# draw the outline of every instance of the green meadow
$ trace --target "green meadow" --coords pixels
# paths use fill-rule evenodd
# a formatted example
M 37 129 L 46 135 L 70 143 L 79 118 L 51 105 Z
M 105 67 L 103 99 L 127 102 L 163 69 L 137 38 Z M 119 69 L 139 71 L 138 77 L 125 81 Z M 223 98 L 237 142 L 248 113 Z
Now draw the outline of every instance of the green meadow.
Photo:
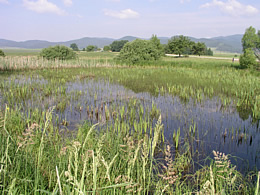
M 229 59 L 221 59 L 182 57 L 165 57 L 155 62 L 147 62 L 133 66 L 117 62 L 114 57 L 118 54 L 107 52 L 77 52 L 77 59 L 65 61 L 57 60 L 51 61 L 40 58 L 37 51 L 5 49 L 6 57 L 0 60 L 0 194 L 7 194 L 255 194 L 259 194 L 260 161 L 259 157 L 260 129 L 260 74 L 256 71 L 240 69 L 237 61 L 233 62 Z M 231 57 L 234 55 L 228 54 L 224 57 Z

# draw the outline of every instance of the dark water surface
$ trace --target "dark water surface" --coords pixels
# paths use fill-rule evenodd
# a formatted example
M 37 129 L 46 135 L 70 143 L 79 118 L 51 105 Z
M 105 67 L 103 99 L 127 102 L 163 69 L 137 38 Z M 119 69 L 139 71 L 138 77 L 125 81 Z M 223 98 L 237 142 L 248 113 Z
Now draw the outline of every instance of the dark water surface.
M 182 145 L 189 141 L 195 162 L 205 159 L 208 155 L 212 157 L 212 151 L 217 150 L 238 158 L 232 158 L 232 163 L 236 164 L 239 170 L 244 171 L 248 169 L 260 169 L 260 121 L 254 122 L 251 117 L 240 117 L 241 113 L 238 113 L 235 106 L 231 104 L 225 108 L 221 105 L 221 101 L 216 97 L 198 102 L 192 99 L 187 101 L 183 101 L 177 96 L 166 94 L 154 96 L 148 93 L 135 93 L 131 90 L 127 89 L 120 85 L 111 83 L 106 80 L 86 79 L 88 80 L 78 80 L 75 82 L 67 82 L 64 86 L 66 94 L 56 96 L 52 95 L 44 97 L 41 92 L 36 90 L 34 95 L 39 98 L 30 98 L 19 104 L 23 106 L 25 112 L 27 108 L 44 109 L 47 107 L 56 106 L 55 114 L 59 117 L 59 121 L 66 121 L 66 123 L 59 122 L 60 128 L 64 128 L 72 130 L 77 128 L 78 125 L 88 120 L 93 124 L 98 122 L 104 125 L 112 125 L 115 119 L 114 115 L 120 115 L 120 110 L 124 109 L 124 112 L 130 114 L 132 108 L 137 111 L 133 115 L 137 121 L 143 120 L 142 118 L 151 120 L 154 126 L 159 114 L 151 115 L 155 107 L 160 112 L 164 126 L 164 136 L 166 142 L 173 144 L 173 132 L 180 128 L 181 144 Z M 15 82 L 23 85 L 35 83 L 43 85 L 49 82 L 45 80 L 37 78 L 25 78 L 21 77 L 16 77 Z M 61 110 L 57 105 L 62 102 L 65 106 Z M 130 123 L 131 118 L 126 116 L 124 120 Z M 2 104 L 5 102 L 5 98 L 1 94 Z M 130 127 L 134 130 L 134 125 L 130 124 Z M 106 112 L 110 113 L 107 119 Z M 5 81 L 7 86 L 9 81 Z

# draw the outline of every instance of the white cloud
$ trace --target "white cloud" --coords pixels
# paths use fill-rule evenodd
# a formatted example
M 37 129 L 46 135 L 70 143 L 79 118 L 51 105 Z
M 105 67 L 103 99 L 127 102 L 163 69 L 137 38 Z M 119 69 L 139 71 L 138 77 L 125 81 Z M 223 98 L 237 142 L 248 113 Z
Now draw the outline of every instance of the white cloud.
M 47 1 L 49 0 L 36 0 L 38 1 L 23 0 L 23 5 L 28 9 L 34 11 L 38 13 L 45 13 L 49 12 L 50 13 L 54 13 L 60 15 L 64 15 L 65 13 L 65 11 L 61 9 L 56 5 L 50 2 Z
M 180 4 L 181 2 L 182 4 L 186 2 L 190 2 L 192 0 L 180 0 Z
M 104 10 L 104 14 L 108 16 L 109 16 L 121 19 L 137 18 L 141 15 L 138 12 L 134 11 L 131 9 L 127 9 L 119 11 L 109 10 L 105 9 L 107 10 Z
M 248 16 L 257 14 L 259 11 L 258 9 L 250 5 L 246 5 L 242 4 L 236 0 L 229 0 L 226 2 L 221 1 L 217 0 L 213 0 L 212 2 L 204 4 L 200 7 L 202 8 L 217 7 L 223 12 L 230 15 L 235 16 L 247 15 Z
M 67 6 L 71 6 L 73 4 L 72 0 L 63 0 L 64 5 Z
M 9 3 L 8 0 L 0 0 L 0 3 L 7 4 Z

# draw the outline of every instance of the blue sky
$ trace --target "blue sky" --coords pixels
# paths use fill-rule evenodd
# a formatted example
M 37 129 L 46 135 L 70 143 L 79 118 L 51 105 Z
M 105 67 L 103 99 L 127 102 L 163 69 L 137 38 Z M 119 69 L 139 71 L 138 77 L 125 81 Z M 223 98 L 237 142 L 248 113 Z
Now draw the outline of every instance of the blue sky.
M 145 38 L 149 38 L 153 35 L 169 37 L 176 35 L 182 35 L 200 38 L 231 35 L 234 34 L 243 34 L 246 28 L 252 26 L 260 30 L 260 0 L 156 0 L 0 0 L 0 38 L 19 41 L 30 40 L 64 41 L 76 39 L 84 37 L 102 37 L 119 38 L 129 35 Z

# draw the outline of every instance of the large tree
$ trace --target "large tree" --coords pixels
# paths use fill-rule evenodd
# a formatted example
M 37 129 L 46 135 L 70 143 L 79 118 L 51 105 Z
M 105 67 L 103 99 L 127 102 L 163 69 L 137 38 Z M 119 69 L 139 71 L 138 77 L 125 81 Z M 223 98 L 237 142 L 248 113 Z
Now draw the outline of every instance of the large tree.
M 256 59 L 257 57 L 259 61 L 260 59 L 260 32 L 256 33 L 256 29 L 251 26 L 250 27 L 246 29 L 245 34 L 244 34 L 242 39 L 243 53 L 240 58 L 240 65 L 242 68 L 257 67 Z M 247 63 L 249 64 L 246 64 Z
M 185 53 L 190 46 L 191 41 L 190 40 L 188 37 L 181 35 L 179 36 L 175 36 L 168 41 L 168 47 L 170 52 L 176 54 L 178 54 L 180 56 Z
M 256 68 L 257 64 L 256 58 L 252 49 L 248 48 L 248 50 L 247 48 L 241 56 L 240 54 L 240 58 L 239 60 L 241 69 L 242 68 L 248 68 L 252 69 Z
M 258 41 L 256 45 L 256 47 L 254 51 L 256 56 L 258 59 L 259 61 L 260 59 L 260 30 L 258 30 Z
M 129 40 L 122 40 L 118 41 L 113 41 L 111 45 L 110 45 L 112 53 L 113 52 L 120 52 L 121 50 L 128 41 Z
M 245 52 L 246 49 L 254 49 L 258 47 L 259 45 L 259 31 L 257 36 L 256 31 L 256 29 L 251 26 L 247 29 L 246 28 L 245 34 L 243 36 L 242 41 L 243 51 Z
M 205 55 L 207 52 L 207 48 L 205 44 L 206 43 L 196 42 L 198 43 L 194 43 L 192 46 L 192 54 L 197 55 L 201 56 L 199 55 Z
M 79 49 L 76 43 L 72 43 L 70 46 L 71 49 L 75 51 L 79 51 Z

